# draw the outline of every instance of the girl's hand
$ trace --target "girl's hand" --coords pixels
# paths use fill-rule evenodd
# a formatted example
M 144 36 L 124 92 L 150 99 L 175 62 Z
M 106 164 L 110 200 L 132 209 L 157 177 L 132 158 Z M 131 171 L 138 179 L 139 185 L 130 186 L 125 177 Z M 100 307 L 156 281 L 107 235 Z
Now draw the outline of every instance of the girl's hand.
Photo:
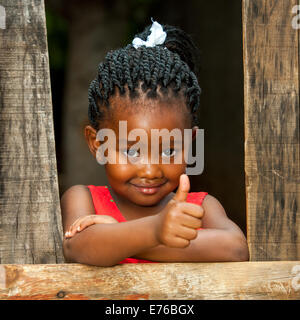
M 112 217 L 107 215 L 97 215 L 93 214 L 95 215 L 90 215 L 79 218 L 72 224 L 65 234 L 66 239 L 67 238 L 71 238 L 77 232 L 79 232 L 83 230 L 89 226 L 94 224 L 109 223 L 118 223 L 118 221 Z
M 195 204 L 186 202 L 186 200 L 190 187 L 189 179 L 187 175 L 181 175 L 178 189 L 174 197 L 169 202 L 165 208 L 157 215 L 157 224 L 156 235 L 157 239 L 160 243 L 169 247 L 180 248 L 185 248 L 191 243 L 189 242 L 197 237 L 197 229 L 201 227 L 202 223 L 201 219 L 204 214 L 204 210 L 202 206 Z

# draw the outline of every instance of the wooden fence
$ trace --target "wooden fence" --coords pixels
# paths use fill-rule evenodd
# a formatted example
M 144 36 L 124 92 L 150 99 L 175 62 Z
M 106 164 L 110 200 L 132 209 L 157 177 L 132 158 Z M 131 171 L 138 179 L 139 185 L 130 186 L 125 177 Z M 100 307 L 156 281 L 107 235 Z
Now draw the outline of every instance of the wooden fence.
M 62 252 L 62 233 L 57 174 L 46 33 L 44 1 L 30 0 L 18 1 L 2 0 L 0 6 L 0 239 L 0 299 L 300 299 L 300 195 L 299 78 L 299 34 L 297 14 L 298 0 L 243 0 L 244 87 L 245 99 L 245 161 L 247 208 L 247 237 L 250 249 L 250 262 L 236 263 L 202 263 L 139 265 L 125 265 L 108 268 L 90 267 L 77 264 L 64 264 Z

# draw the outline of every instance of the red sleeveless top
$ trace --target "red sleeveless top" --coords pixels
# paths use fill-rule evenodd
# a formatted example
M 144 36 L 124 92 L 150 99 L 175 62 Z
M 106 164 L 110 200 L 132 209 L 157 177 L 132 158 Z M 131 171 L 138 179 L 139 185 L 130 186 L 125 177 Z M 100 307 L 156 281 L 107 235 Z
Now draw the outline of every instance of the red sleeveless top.
M 95 214 L 100 215 L 109 215 L 115 219 L 119 222 L 126 222 L 126 220 L 117 206 L 107 186 L 101 186 L 87 185 L 91 193 L 95 210 Z M 200 205 L 201 205 L 205 197 L 209 193 L 205 192 L 190 192 L 187 196 L 186 202 L 194 203 Z M 127 263 L 155 263 L 154 261 L 139 259 L 131 258 L 127 258 L 122 261 L 118 264 Z

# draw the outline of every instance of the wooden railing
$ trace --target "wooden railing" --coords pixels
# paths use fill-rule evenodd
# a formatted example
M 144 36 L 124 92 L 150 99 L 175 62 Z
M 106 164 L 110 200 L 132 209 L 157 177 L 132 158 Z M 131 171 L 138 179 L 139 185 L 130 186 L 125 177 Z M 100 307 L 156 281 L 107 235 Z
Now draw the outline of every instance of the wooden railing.
M 112 267 L 96 267 L 77 264 L 20 265 L 0 265 L 0 299 L 70 299 L 74 300 L 97 299 L 101 300 L 110 299 L 138 300 L 157 299 L 165 300 L 174 299 L 267 299 L 300 299 L 300 261 L 271 261 L 269 262 L 239 262 L 217 263 L 168 263 L 146 264 L 133 264 L 119 265 Z

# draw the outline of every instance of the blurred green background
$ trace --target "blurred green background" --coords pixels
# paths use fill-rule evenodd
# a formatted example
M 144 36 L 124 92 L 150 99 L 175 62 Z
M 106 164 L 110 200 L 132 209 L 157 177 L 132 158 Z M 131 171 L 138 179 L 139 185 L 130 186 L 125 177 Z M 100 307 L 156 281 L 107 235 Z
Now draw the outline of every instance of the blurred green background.
M 89 0 L 83 1 L 45 0 L 46 14 L 55 135 L 60 195 L 73 184 L 86 184 L 103 185 L 107 184 L 104 170 L 91 155 L 84 139 L 83 129 L 87 122 L 88 99 L 87 92 L 90 81 L 96 76 L 97 66 L 108 50 L 121 47 L 131 42 L 135 34 L 141 32 L 145 26 L 151 24 L 151 17 L 160 23 L 178 26 L 190 34 L 200 49 L 200 74 L 198 80 L 202 89 L 200 117 L 200 127 L 205 131 L 204 172 L 198 176 L 190 176 L 191 184 L 191 191 L 206 191 L 217 198 L 222 204 L 228 216 L 246 232 L 246 209 L 244 163 L 244 127 L 243 94 L 242 9 L 240 0 L 227 1 L 223 0 L 210 1 L 200 0 L 172 1 L 144 0 Z

